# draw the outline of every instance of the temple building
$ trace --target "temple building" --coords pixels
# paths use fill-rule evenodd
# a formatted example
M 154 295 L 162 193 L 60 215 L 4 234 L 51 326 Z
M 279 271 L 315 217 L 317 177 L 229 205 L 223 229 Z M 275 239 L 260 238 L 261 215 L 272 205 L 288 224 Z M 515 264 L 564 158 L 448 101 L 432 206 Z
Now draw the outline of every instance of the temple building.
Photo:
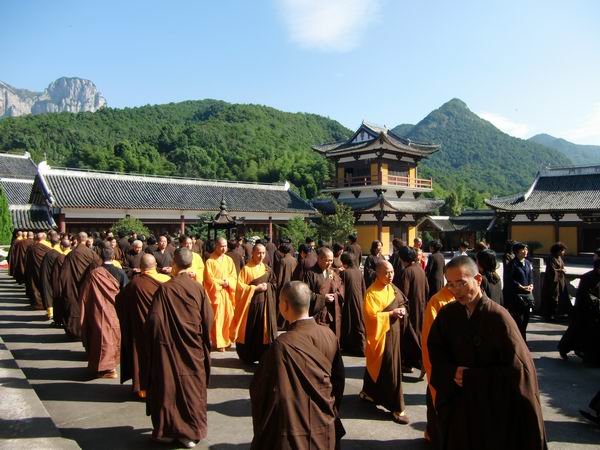
M 320 191 L 325 194 L 329 194 L 332 198 L 312 200 L 313 206 L 325 215 L 335 211 L 335 201 L 348 206 L 354 211 L 359 244 L 367 251 L 373 240 L 378 239 L 382 242 L 385 255 L 391 252 L 391 239 L 399 238 L 411 244 L 416 235 L 418 222 L 441 206 L 445 202 L 422 197 L 424 193 L 432 192 L 432 180 L 419 178 L 417 168 L 418 162 L 439 150 L 440 146 L 415 142 L 397 135 L 388 129 L 363 122 L 350 139 L 328 144 L 317 145 L 312 148 L 335 163 L 335 179 Z
M 600 246 L 600 165 L 552 168 L 544 169 L 539 172 L 530 188 L 525 192 L 510 196 L 490 199 L 485 202 L 493 209 L 498 219 L 507 222 L 508 234 L 509 239 L 524 242 L 539 242 L 541 246 L 537 253 L 549 253 L 550 246 L 557 241 L 563 242 L 568 248 L 568 254 L 574 255 L 591 252 Z
M 205 221 L 207 215 L 213 216 L 225 210 L 239 224 L 237 231 L 245 233 L 244 227 L 270 235 L 276 234 L 275 224 L 285 225 L 292 217 L 300 216 L 306 219 L 318 215 L 317 211 L 307 202 L 290 189 L 289 183 L 272 184 L 206 180 L 171 177 L 149 176 L 51 167 L 44 161 L 37 166 L 37 173 L 30 189 L 30 201 L 35 207 L 47 210 L 55 220 L 59 232 L 96 231 L 105 230 L 122 218 L 129 217 L 140 219 L 155 235 L 165 232 L 174 233 L 184 233 L 187 225 L 196 225 Z

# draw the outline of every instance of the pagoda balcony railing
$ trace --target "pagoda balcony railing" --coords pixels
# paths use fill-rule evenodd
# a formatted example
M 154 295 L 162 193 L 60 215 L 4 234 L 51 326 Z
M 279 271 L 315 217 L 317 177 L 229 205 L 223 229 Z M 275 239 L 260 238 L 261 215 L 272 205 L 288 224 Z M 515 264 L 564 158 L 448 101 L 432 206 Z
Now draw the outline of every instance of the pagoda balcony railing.
M 346 177 L 342 180 L 338 180 L 332 181 L 326 184 L 325 188 L 334 188 L 355 187 L 379 185 L 387 185 L 405 187 L 420 189 L 432 189 L 432 179 L 425 179 L 405 176 L 387 175 L 382 177 L 374 176 L 360 176 Z

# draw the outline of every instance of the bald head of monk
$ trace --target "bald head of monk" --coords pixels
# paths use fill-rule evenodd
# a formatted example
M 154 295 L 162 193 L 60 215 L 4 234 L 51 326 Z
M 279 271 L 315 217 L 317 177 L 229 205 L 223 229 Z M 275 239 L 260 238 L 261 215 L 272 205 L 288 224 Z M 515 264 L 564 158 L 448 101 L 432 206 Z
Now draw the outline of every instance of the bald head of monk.
M 385 260 L 383 260 L 377 263 L 376 270 L 376 280 L 385 285 L 391 284 L 394 276 L 394 269 L 391 263 Z
M 321 247 L 318 251 L 318 258 L 317 263 L 322 271 L 325 271 L 330 269 L 333 263 L 334 256 L 332 250 L 326 247 Z
M 187 269 L 191 267 L 193 260 L 193 256 L 192 251 L 184 247 L 180 247 L 175 251 L 174 256 L 174 265 L 178 271 L 182 271 Z
M 140 263 L 140 270 L 142 271 L 146 271 L 156 269 L 157 264 L 154 255 L 147 253 L 142 256 Z
M 71 247 L 71 243 L 69 239 L 67 237 L 63 237 L 60 243 L 61 248 L 63 251 L 70 248 Z
M 50 241 L 53 246 L 59 243 L 60 241 L 60 235 L 55 231 L 50 231 L 48 234 L 49 241 Z
M 43 232 L 39 232 L 35 234 L 34 241 L 36 242 L 40 242 L 46 239 L 46 234 Z
M 17 239 L 18 238 L 22 238 L 23 236 L 23 231 L 19 230 L 18 230 L 16 234 Z
M 218 237 L 215 242 L 215 248 L 214 253 L 218 256 L 220 256 L 224 254 L 227 250 L 227 243 L 226 239 L 222 237 Z
M 83 243 L 84 244 L 87 242 L 88 238 L 88 237 L 87 233 L 83 232 L 79 232 L 77 236 L 77 240 L 79 244 Z
M 34 233 L 32 231 L 28 231 L 30 232 L 27 232 L 27 239 L 29 239 L 33 240 L 34 238 Z
M 311 292 L 309 287 L 307 284 L 300 281 L 292 281 L 284 284 L 280 293 L 279 302 L 280 311 L 285 320 L 291 323 L 295 322 L 297 320 L 307 318 L 309 317 L 309 312 Z
M 253 263 L 258 264 L 262 263 L 265 257 L 266 253 L 266 247 L 262 244 L 258 243 L 253 247 L 252 254 L 252 259 Z

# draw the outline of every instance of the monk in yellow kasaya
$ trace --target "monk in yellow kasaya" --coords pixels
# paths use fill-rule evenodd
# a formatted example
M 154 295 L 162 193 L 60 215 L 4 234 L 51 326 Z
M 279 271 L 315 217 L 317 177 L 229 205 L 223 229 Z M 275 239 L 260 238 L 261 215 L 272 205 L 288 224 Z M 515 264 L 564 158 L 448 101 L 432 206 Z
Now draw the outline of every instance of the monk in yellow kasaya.
M 241 269 L 238 279 L 236 291 L 236 301 L 234 317 L 230 330 L 230 337 L 236 342 L 236 350 L 240 359 L 248 364 L 259 361 L 262 355 L 277 336 L 277 312 L 276 289 L 276 278 L 272 269 L 263 262 L 266 255 L 266 247 L 261 243 L 254 245 L 251 260 Z
M 425 432 L 425 439 L 432 444 L 433 448 L 438 448 L 439 442 L 439 432 L 437 422 L 437 416 L 435 408 L 435 398 L 436 394 L 435 390 L 429 383 L 431 375 L 431 362 L 427 345 L 427 341 L 431 327 L 439 311 L 447 304 L 455 300 L 455 297 L 447 287 L 444 287 L 429 299 L 425 308 L 422 329 L 422 354 L 423 368 L 427 375 L 427 379 L 428 383 L 426 395 L 427 419 L 427 426 Z
M 187 248 L 193 252 L 193 259 L 191 267 L 187 271 L 188 275 L 198 282 L 202 284 L 204 279 L 204 263 L 201 256 L 197 253 L 193 251 L 194 244 L 192 238 L 185 236 L 181 236 L 179 240 L 180 244 L 180 247 L 184 247 Z M 178 273 L 173 273 L 174 277 Z
M 361 399 L 384 407 L 392 412 L 392 419 L 396 422 L 402 424 L 409 424 L 409 419 L 406 414 L 401 381 L 402 377 L 400 348 L 401 322 L 407 315 L 407 300 L 403 293 L 393 284 L 394 270 L 392 265 L 386 260 L 380 260 L 376 267 L 376 278 L 366 292 L 364 299 L 364 322 L 366 334 L 366 345 L 365 349 L 366 365 L 363 388 L 359 395 Z
M 218 237 L 215 243 L 215 250 L 205 262 L 204 279 L 204 286 L 210 299 L 214 315 L 214 319 L 211 334 L 211 342 L 213 347 L 219 351 L 224 351 L 231 346 L 229 331 L 234 312 L 235 293 L 237 281 L 237 274 L 233 260 L 225 254 L 227 250 L 227 242 L 224 238 Z

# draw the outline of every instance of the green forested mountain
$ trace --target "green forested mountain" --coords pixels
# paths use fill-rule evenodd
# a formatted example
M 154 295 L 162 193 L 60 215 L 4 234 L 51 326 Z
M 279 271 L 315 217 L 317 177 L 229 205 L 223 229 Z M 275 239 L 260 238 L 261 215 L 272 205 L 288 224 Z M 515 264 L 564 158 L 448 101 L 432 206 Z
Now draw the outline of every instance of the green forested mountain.
M 458 99 L 452 99 L 430 114 L 414 126 L 400 125 L 392 131 L 414 140 L 441 144 L 443 148 L 419 165 L 421 175 L 432 176 L 437 197 L 445 197 L 451 192 L 457 192 L 464 206 L 471 207 L 484 207 L 483 198 L 497 195 L 505 195 L 522 191 L 528 188 L 538 170 L 548 165 L 568 165 L 572 162 L 562 153 L 533 142 L 512 137 L 498 129 L 469 110 L 466 104 Z
M 310 147 L 316 143 L 337 140 L 349 136 L 352 132 L 335 121 L 314 114 L 288 113 L 264 106 L 231 104 L 214 100 L 202 100 L 162 105 L 120 109 L 106 108 L 94 113 L 61 113 L 4 119 L 0 121 L 0 151 L 29 151 L 36 162 L 44 159 L 45 153 L 50 165 L 114 171 L 217 179 L 273 182 L 288 180 L 298 187 L 300 194 L 308 198 L 315 196 L 321 184 L 332 172 L 330 165 Z
M 574 164 L 581 165 L 592 164 L 596 164 L 600 163 L 600 146 L 596 145 L 581 145 L 572 143 L 561 138 L 556 138 L 547 134 L 539 134 L 529 138 L 529 141 L 535 142 L 557 150 L 572 160 Z

